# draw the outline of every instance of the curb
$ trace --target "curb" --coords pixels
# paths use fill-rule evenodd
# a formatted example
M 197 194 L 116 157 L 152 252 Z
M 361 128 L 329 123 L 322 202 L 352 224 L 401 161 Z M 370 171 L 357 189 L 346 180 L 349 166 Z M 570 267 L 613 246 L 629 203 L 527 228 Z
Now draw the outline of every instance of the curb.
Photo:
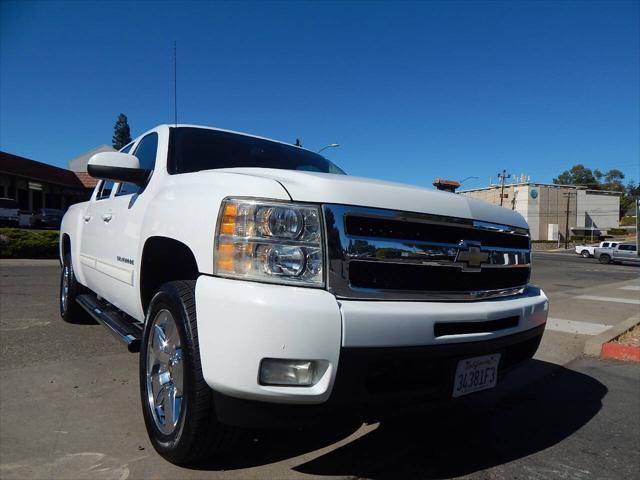
M 599 357 L 603 352 L 603 346 L 623 333 L 640 323 L 640 315 L 634 315 L 607 330 L 599 335 L 593 337 L 585 342 L 584 353 L 586 356 Z
M 614 343 L 608 343 L 603 345 L 600 357 L 604 359 L 611 359 L 635 362 L 640 362 L 640 347 L 636 346 L 623 345 Z

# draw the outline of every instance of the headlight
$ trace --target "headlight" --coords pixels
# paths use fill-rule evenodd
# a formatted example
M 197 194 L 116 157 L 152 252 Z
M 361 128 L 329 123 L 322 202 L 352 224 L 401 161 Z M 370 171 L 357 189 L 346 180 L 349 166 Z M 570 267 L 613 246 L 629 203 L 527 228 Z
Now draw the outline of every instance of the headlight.
M 323 287 L 323 264 L 322 233 L 319 208 L 314 206 L 254 200 L 234 199 L 225 199 L 222 205 L 215 245 L 214 273 L 219 276 L 277 283 Z

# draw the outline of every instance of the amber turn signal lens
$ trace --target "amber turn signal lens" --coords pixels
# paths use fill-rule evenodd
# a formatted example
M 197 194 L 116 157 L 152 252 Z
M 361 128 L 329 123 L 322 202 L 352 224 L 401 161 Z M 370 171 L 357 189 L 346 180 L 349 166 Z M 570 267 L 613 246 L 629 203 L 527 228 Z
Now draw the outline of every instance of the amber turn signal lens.
M 218 246 L 218 250 L 217 267 L 219 271 L 228 272 L 234 272 L 234 255 L 235 249 L 233 243 L 221 242 Z
M 221 234 L 229 235 L 233 235 L 235 232 L 236 221 L 237 211 L 237 205 L 233 203 L 227 203 L 224 208 L 222 217 L 222 221 L 220 230 Z

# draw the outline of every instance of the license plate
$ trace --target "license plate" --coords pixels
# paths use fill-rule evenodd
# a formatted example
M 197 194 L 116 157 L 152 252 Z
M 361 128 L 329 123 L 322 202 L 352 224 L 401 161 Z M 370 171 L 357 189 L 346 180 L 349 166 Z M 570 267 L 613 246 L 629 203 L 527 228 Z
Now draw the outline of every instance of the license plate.
M 459 397 L 471 393 L 492 388 L 496 386 L 497 382 L 498 366 L 501 355 L 499 354 L 488 355 L 464 359 L 459 361 L 457 367 L 454 379 L 453 393 L 453 397 Z

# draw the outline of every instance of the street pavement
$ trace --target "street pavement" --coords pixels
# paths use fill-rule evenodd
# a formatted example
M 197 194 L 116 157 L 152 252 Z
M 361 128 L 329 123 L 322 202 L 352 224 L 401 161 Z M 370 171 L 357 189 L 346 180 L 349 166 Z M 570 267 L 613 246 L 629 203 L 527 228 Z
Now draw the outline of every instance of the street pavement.
M 533 269 L 531 281 L 544 289 L 550 301 L 549 320 L 543 341 L 535 358 L 562 365 L 581 355 L 584 348 L 584 343 L 590 336 L 598 334 L 630 317 L 640 315 L 640 267 L 632 265 L 603 265 L 594 259 L 586 259 L 574 254 L 533 252 Z
M 137 375 L 137 355 L 127 352 L 103 327 L 94 324 L 68 325 L 60 321 L 57 304 L 59 265 L 53 261 L 0 261 L 0 478 L 66 479 L 285 478 L 450 478 L 605 479 L 630 478 L 640 470 L 640 366 L 580 357 L 585 341 L 596 333 L 638 314 L 640 293 L 639 267 L 604 265 L 577 256 L 535 252 L 532 282 L 544 288 L 551 300 L 549 325 L 536 358 L 513 372 L 497 390 L 467 398 L 459 404 L 438 410 L 420 409 L 371 425 L 345 420 L 311 428 L 288 431 L 247 432 L 236 451 L 192 469 L 176 468 L 157 455 L 148 441 L 140 411 Z

